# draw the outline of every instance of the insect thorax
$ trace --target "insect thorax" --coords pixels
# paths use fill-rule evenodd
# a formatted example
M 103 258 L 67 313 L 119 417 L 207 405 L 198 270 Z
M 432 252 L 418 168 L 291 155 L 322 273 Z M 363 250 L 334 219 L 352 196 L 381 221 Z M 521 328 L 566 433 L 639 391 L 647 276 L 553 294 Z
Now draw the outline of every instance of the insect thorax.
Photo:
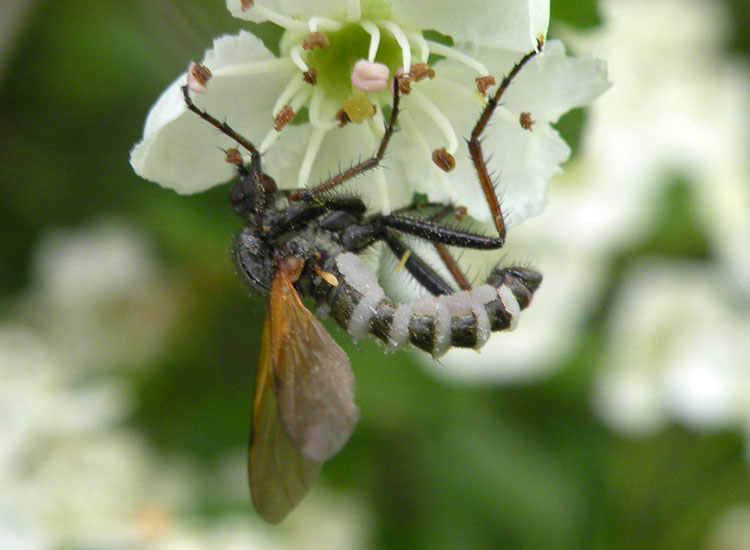
M 254 227 L 248 226 L 239 231 L 234 238 L 233 255 L 240 273 L 254 291 L 265 295 L 269 293 L 278 261 L 287 256 L 292 255 L 301 259 L 306 263 L 301 275 L 295 284 L 301 295 L 311 297 L 319 294 L 320 276 L 316 274 L 316 270 L 326 271 L 338 255 L 343 252 L 337 233 L 323 229 L 315 222 L 270 239 L 263 238 Z

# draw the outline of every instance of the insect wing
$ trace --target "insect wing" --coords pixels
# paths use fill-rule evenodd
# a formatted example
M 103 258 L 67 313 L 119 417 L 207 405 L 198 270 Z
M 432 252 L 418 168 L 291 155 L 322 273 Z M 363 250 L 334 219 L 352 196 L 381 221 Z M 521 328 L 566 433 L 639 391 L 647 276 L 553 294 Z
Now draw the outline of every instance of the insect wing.
M 324 327 L 304 305 L 292 283 L 283 270 L 277 270 L 271 290 L 269 309 L 271 352 L 278 409 L 282 424 L 295 446 L 304 456 L 316 462 L 322 462 L 338 452 L 350 437 L 358 418 L 358 411 L 354 403 L 354 380 L 349 360 Z
M 248 468 L 252 500 L 257 511 L 267 521 L 274 524 L 282 521 L 308 492 L 320 469 L 322 463 L 308 459 L 298 451 L 282 426 L 273 385 L 273 376 L 271 350 L 270 321 L 267 315 L 263 328 L 257 372 Z

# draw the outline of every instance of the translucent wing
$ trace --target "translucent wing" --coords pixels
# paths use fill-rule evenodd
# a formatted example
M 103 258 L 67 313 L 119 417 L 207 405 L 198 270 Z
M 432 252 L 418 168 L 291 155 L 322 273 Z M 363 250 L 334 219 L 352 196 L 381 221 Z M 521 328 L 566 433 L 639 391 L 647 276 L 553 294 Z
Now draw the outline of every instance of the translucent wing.
M 282 263 L 277 270 L 271 290 L 269 308 L 271 352 L 275 389 L 281 423 L 297 449 L 306 457 L 316 462 L 323 462 L 339 451 L 349 438 L 358 418 L 358 411 L 354 403 L 354 380 L 348 358 L 322 325 L 303 304 L 292 283 L 288 269 Z
M 267 521 L 274 524 L 282 521 L 308 492 L 318 473 L 322 463 L 308 459 L 298 451 L 282 427 L 273 386 L 269 315 L 267 316 L 263 328 L 257 372 L 248 468 L 251 492 L 254 505 L 259 514 Z

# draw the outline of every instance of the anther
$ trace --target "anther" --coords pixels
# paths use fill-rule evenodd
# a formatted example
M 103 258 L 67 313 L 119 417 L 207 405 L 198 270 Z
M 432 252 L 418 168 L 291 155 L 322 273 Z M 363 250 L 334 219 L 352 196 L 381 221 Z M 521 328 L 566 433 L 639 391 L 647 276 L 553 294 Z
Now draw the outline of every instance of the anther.
M 454 214 L 455 218 L 459 221 L 461 221 L 468 215 L 468 211 L 466 207 L 464 206 L 457 206 L 454 210 Z
M 543 48 L 545 41 L 545 35 L 540 33 L 537 37 L 537 49 L 539 52 Z
M 303 72 L 303 80 L 308 84 L 313 85 L 317 85 L 317 71 L 313 68 L 309 68 L 308 70 Z
M 241 0 L 241 10 L 244 12 L 248 11 L 250 8 L 254 6 L 254 0 Z
M 346 113 L 343 108 L 336 113 L 335 117 L 336 121 L 337 119 L 338 127 L 342 127 L 349 123 L 351 121 Z
M 411 93 L 411 86 L 410 77 L 407 73 L 402 75 L 398 76 L 396 80 L 399 91 L 401 95 L 407 95 Z
M 418 82 L 426 78 L 433 79 L 435 76 L 435 70 L 426 63 L 418 63 L 412 65 L 410 69 L 409 76 L 414 82 Z
M 520 116 L 520 124 L 523 129 L 531 131 L 533 126 L 536 121 L 532 119 L 530 112 L 522 112 Z
M 231 164 L 238 165 L 238 166 L 243 164 L 243 159 L 241 154 L 238 148 L 230 148 L 225 151 L 225 161 Z
M 195 93 L 202 94 L 207 93 L 207 82 L 213 76 L 209 68 L 205 66 L 191 62 L 191 63 L 188 69 L 187 82 L 188 89 Z
M 329 42 L 325 34 L 321 32 L 317 31 L 309 33 L 303 40 L 302 44 L 303 50 L 311 50 L 315 48 L 324 48 L 328 46 Z
M 475 79 L 476 85 L 478 90 L 483 97 L 486 93 L 487 89 L 496 84 L 495 78 L 491 75 L 483 76 Z
M 456 162 L 454 156 L 447 151 L 445 147 L 438 149 L 434 150 L 432 154 L 432 160 L 439 168 L 445 172 L 450 172 L 455 168 Z
M 274 129 L 278 132 L 282 130 L 295 116 L 296 114 L 293 109 L 290 105 L 284 105 L 274 118 Z
M 344 112 L 350 121 L 356 123 L 360 123 L 367 119 L 371 118 L 375 114 L 376 108 L 362 93 L 355 93 L 343 101 L 342 108 Z

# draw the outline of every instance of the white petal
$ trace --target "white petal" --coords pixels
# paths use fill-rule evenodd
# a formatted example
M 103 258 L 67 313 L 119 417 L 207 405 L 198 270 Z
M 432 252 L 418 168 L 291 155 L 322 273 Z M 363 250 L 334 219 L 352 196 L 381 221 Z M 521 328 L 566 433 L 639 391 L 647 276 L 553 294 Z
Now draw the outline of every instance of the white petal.
M 288 18 L 293 18 L 299 20 L 307 20 L 312 17 L 324 17 L 340 21 L 346 18 L 349 0 L 317 0 L 313 2 L 305 2 L 298 0 L 255 0 L 253 7 L 243 10 L 241 0 L 227 0 L 226 5 L 232 15 L 239 18 L 256 22 L 269 21 L 269 15 L 265 10 L 269 10 L 275 14 Z
M 587 105 L 609 88 L 610 83 L 607 79 L 607 63 L 588 54 L 576 57 L 566 57 L 563 44 L 557 40 L 551 40 L 545 45 L 543 53 L 530 61 L 515 80 L 504 96 L 502 103 L 509 110 L 515 113 L 530 112 L 533 119 L 554 122 L 563 114 L 574 108 Z M 486 55 L 487 59 L 497 58 L 496 54 Z M 494 72 L 495 68 L 489 62 L 488 67 Z
M 234 142 L 196 115 L 186 109 L 180 88 L 187 81 L 184 73 L 166 89 L 151 110 L 146 121 L 143 139 L 131 151 L 131 164 L 139 175 L 181 193 L 192 193 L 204 190 L 231 178 L 235 172 L 232 166 L 226 163 L 220 149 L 235 146 Z M 276 59 L 254 35 L 242 31 L 238 36 L 227 36 L 217 39 L 212 50 L 207 51 L 203 63 L 211 69 L 214 75 L 208 84 L 208 94 L 193 97 L 194 101 L 218 119 L 227 122 L 242 135 L 257 144 L 271 127 L 273 103 L 294 71 L 290 62 L 288 70 L 283 70 L 283 62 Z M 273 71 L 264 73 L 261 77 L 257 74 L 229 75 L 231 71 L 253 63 L 266 62 L 278 65 Z
M 313 186 L 373 155 L 378 148 L 380 137 L 373 134 L 366 122 L 362 124 L 349 124 L 342 128 L 335 127 L 327 133 L 310 173 L 308 188 Z M 413 188 L 403 185 L 403 180 L 393 177 L 398 171 L 393 168 L 389 158 L 385 158 L 384 165 L 371 171 L 364 173 L 338 188 L 336 192 L 361 197 L 372 211 L 381 211 L 394 209 L 410 203 L 413 195 Z M 283 130 L 284 134 L 263 158 L 264 168 L 275 180 L 278 186 L 286 189 L 297 188 L 299 169 L 313 130 L 309 124 L 297 126 L 288 126 Z
M 541 211 L 546 203 L 546 190 L 552 175 L 560 171 L 559 165 L 569 157 L 569 149 L 557 133 L 544 121 L 536 122 L 531 132 L 522 128 L 519 121 L 519 114 L 500 106 L 484 133 L 482 145 L 485 160 L 494 179 L 508 226 L 515 225 Z M 405 114 L 400 122 L 405 134 L 409 134 L 410 142 L 390 150 L 402 166 L 410 184 L 436 201 L 449 200 L 468 208 L 471 216 L 480 221 L 487 222 L 491 220 L 487 202 L 463 140 L 456 154 L 456 168 L 447 174 L 435 169 L 428 157 L 432 150 L 445 145 L 445 141 L 429 117 L 405 98 Z M 444 61 L 435 65 L 436 79 L 415 85 L 415 89 L 428 96 L 437 107 L 448 117 L 460 139 L 468 137 L 482 110 L 482 106 L 473 89 L 475 75 L 466 67 L 452 61 Z M 415 126 L 419 131 L 419 136 L 415 136 L 411 126 Z
M 507 49 L 512 51 L 523 52 L 536 48 L 537 38 L 540 34 L 546 36 L 549 19 L 549 0 L 471 0 L 461 3 L 459 7 L 454 0 L 434 0 L 430 2 L 420 2 L 412 0 L 393 0 L 392 5 L 393 17 L 400 25 L 413 30 L 432 29 L 451 36 L 455 42 L 469 42 L 480 43 L 485 46 Z
M 489 164 L 490 170 L 496 174 L 497 191 L 500 197 L 507 227 L 511 227 L 520 223 L 524 220 L 540 213 L 546 204 L 548 186 L 553 175 L 561 172 L 560 165 L 569 157 L 570 149 L 555 130 L 547 125 L 537 123 L 531 131 L 524 130 L 519 124 L 505 124 L 497 123 L 488 129 L 482 146 L 493 154 Z

